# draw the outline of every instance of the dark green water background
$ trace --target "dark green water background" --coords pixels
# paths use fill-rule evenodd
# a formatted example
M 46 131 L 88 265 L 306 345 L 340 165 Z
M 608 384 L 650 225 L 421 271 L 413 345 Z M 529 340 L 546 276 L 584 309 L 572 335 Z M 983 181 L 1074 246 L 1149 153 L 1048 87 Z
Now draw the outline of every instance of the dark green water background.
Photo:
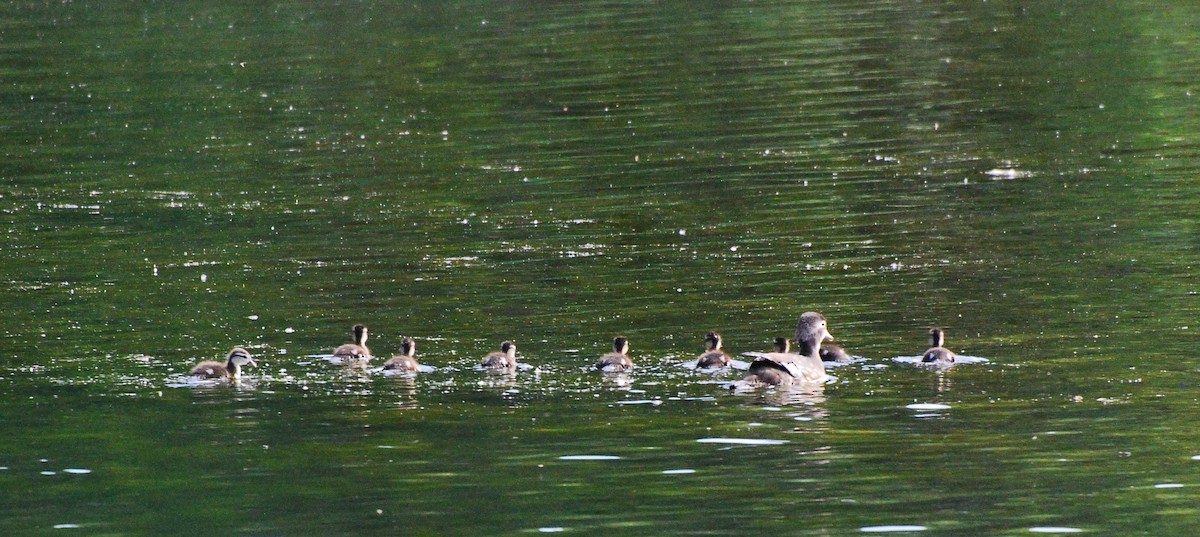
M 6 2 L 0 9 L 0 463 L 0 533 L 7 535 L 505 535 L 558 531 L 588 535 L 853 535 L 897 525 L 923 535 L 1011 535 L 1074 530 L 1097 535 L 1187 535 L 1200 525 L 1200 364 L 1196 356 L 1200 283 L 1200 14 L 1192 1 L 800 1 L 664 2 Z M 807 309 L 824 312 L 839 343 L 868 361 L 840 369 L 823 393 L 728 395 L 718 380 L 685 369 L 708 330 L 720 330 L 731 352 L 763 350 Z M 343 342 L 356 321 L 370 325 L 376 355 L 390 357 L 404 335 L 417 338 L 420 360 L 439 369 L 411 379 L 347 371 L 313 357 Z M 259 365 L 240 386 L 180 387 L 179 376 L 198 360 L 220 357 L 236 344 L 255 352 Z M 938 373 L 892 360 L 924 351 L 927 327 L 946 326 L 951 349 L 990 360 Z M 640 369 L 622 386 L 587 370 L 617 333 L 630 337 Z M 504 339 L 514 339 L 530 369 L 508 380 L 486 378 L 471 367 Z M 696 442 L 708 438 L 785 441 L 763 445 Z M 914 402 L 949 405 L 935 412 L 906 408 Z

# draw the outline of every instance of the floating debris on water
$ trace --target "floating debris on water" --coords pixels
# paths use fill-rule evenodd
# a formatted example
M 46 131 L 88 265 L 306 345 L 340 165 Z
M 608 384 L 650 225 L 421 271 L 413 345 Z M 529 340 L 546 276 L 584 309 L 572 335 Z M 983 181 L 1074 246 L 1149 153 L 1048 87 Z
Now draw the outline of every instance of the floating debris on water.
M 735 444 L 733 445 L 779 445 L 789 443 L 785 440 L 765 439 L 731 438 L 702 438 L 697 440 L 698 443 Z
M 579 461 L 592 461 L 615 460 L 620 460 L 622 457 L 609 455 L 568 455 L 559 457 L 560 460 Z
M 1026 170 L 1022 170 L 1013 168 L 995 168 L 984 173 L 994 180 L 1011 180 L 1029 178 L 1034 176 L 1034 172 Z
M 927 411 L 944 410 L 952 409 L 950 405 L 935 403 L 916 403 L 905 406 L 911 410 Z

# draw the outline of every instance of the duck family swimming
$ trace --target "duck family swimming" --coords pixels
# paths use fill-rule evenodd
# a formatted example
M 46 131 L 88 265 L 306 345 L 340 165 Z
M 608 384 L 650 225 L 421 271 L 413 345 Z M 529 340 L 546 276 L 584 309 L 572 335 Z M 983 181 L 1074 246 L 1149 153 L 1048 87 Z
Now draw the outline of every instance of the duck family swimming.
M 799 317 L 793 338 L 777 337 L 773 340 L 774 353 L 747 352 L 743 354 L 754 358 L 744 378 L 730 385 L 734 390 L 770 386 L 789 387 L 796 383 L 824 383 L 828 378 L 824 363 L 829 362 L 847 362 L 855 359 L 838 346 L 822 344 L 833 340 L 826 318 L 818 312 L 808 311 Z M 202 379 L 239 379 L 244 366 L 257 366 L 249 352 L 239 346 L 228 352 L 224 363 L 216 361 L 202 361 L 190 370 L 189 376 Z M 594 368 L 604 372 L 628 372 L 635 367 L 629 356 L 630 344 L 626 336 L 618 336 L 613 339 L 612 351 L 602 355 L 595 361 Z M 713 330 L 705 335 L 705 351 L 696 358 L 694 369 L 720 370 L 731 365 L 731 358 L 722 348 L 722 336 Z M 354 341 L 337 347 L 333 354 L 349 366 L 371 359 L 371 353 L 367 347 L 368 329 L 364 324 L 355 324 L 352 330 Z M 497 352 L 487 353 L 478 367 L 483 370 L 498 373 L 513 372 L 519 367 L 515 342 L 504 341 Z M 416 343 L 412 337 L 402 340 L 400 353 L 383 364 L 381 370 L 407 372 L 429 371 L 434 369 L 421 366 L 415 357 Z M 956 360 L 956 354 L 944 347 L 945 331 L 935 326 L 928 331 L 930 346 L 920 358 L 920 362 L 951 366 Z M 794 341 L 798 348 L 793 352 L 790 344 Z M 742 362 L 738 362 L 739 369 L 747 366 Z

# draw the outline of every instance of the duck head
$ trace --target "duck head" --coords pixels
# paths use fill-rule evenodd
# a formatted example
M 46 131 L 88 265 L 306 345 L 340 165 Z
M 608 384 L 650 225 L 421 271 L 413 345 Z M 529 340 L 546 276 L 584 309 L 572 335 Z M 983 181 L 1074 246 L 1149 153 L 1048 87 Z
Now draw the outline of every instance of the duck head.
M 630 348 L 628 339 L 624 336 L 616 336 L 613 341 L 613 348 L 615 353 L 622 354 L 627 354 Z
M 514 360 L 516 359 L 516 345 L 511 341 L 504 341 L 500 347 L 500 351 L 510 358 Z
M 790 353 L 790 340 L 785 337 L 776 337 L 773 343 L 774 351 L 780 353 Z
M 929 330 L 929 337 L 930 347 L 944 347 L 945 334 L 942 328 L 934 327 Z
M 711 351 L 720 350 L 722 345 L 722 339 L 720 334 L 713 331 L 707 333 L 705 340 L 705 347 L 707 351 Z
M 799 317 L 794 339 L 800 347 L 801 353 L 806 355 L 818 353 L 822 341 L 833 341 L 833 336 L 829 333 L 826 319 L 818 312 L 806 312 Z

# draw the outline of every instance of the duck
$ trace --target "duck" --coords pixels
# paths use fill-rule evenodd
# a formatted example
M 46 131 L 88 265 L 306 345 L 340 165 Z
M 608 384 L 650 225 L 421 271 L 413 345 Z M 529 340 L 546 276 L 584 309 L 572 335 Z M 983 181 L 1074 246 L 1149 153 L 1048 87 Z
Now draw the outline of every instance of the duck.
M 822 345 L 820 349 L 820 355 L 823 362 L 851 362 L 853 359 L 845 350 L 838 346 L 833 344 L 829 344 L 827 345 Z
M 711 369 L 722 368 L 729 365 L 730 356 L 721 350 L 722 344 L 722 338 L 720 334 L 713 331 L 706 333 L 705 342 L 706 351 L 699 356 L 696 365 L 696 369 Z
M 773 342 L 774 352 L 779 353 L 790 353 L 790 340 L 785 337 L 776 337 Z
M 419 364 L 415 357 L 416 346 L 413 338 L 409 337 L 404 339 L 401 344 L 401 353 L 393 357 L 384 363 L 383 370 L 414 372 L 418 370 Z
M 227 355 L 224 363 L 216 361 L 202 361 L 190 370 L 189 376 L 201 379 L 223 379 L 236 380 L 240 379 L 242 365 L 257 367 L 251 354 L 243 348 L 235 346 Z
M 515 342 L 505 341 L 500 345 L 500 351 L 491 353 L 485 356 L 482 362 L 481 367 L 488 370 L 497 371 L 510 371 L 515 370 L 517 365 L 516 348 Z
M 929 330 L 929 338 L 931 347 L 924 352 L 921 361 L 926 363 L 951 364 L 955 362 L 956 356 L 953 352 L 943 347 L 945 336 L 944 330 L 935 326 Z
M 790 386 L 794 381 L 823 382 L 826 378 L 824 365 L 820 357 L 820 347 L 823 340 L 834 340 L 828 329 L 825 317 L 819 313 L 810 311 L 802 314 L 799 318 L 794 338 L 799 348 L 799 353 L 782 352 L 764 353 L 751 353 L 755 358 L 750 365 L 747 376 L 732 386 L 733 388 L 767 386 Z M 778 349 L 778 338 L 776 343 Z
M 613 372 L 628 371 L 634 368 L 634 363 L 627 355 L 630 349 L 628 338 L 624 336 L 616 336 L 613 341 L 613 352 L 601 355 L 595 364 L 595 368 L 601 371 L 608 372 Z
M 334 350 L 333 355 L 344 360 L 368 360 L 371 356 L 370 350 L 367 348 L 366 344 L 368 337 L 368 330 L 366 326 L 361 324 L 355 324 L 352 330 L 353 336 L 353 343 L 350 343 L 341 345 Z

